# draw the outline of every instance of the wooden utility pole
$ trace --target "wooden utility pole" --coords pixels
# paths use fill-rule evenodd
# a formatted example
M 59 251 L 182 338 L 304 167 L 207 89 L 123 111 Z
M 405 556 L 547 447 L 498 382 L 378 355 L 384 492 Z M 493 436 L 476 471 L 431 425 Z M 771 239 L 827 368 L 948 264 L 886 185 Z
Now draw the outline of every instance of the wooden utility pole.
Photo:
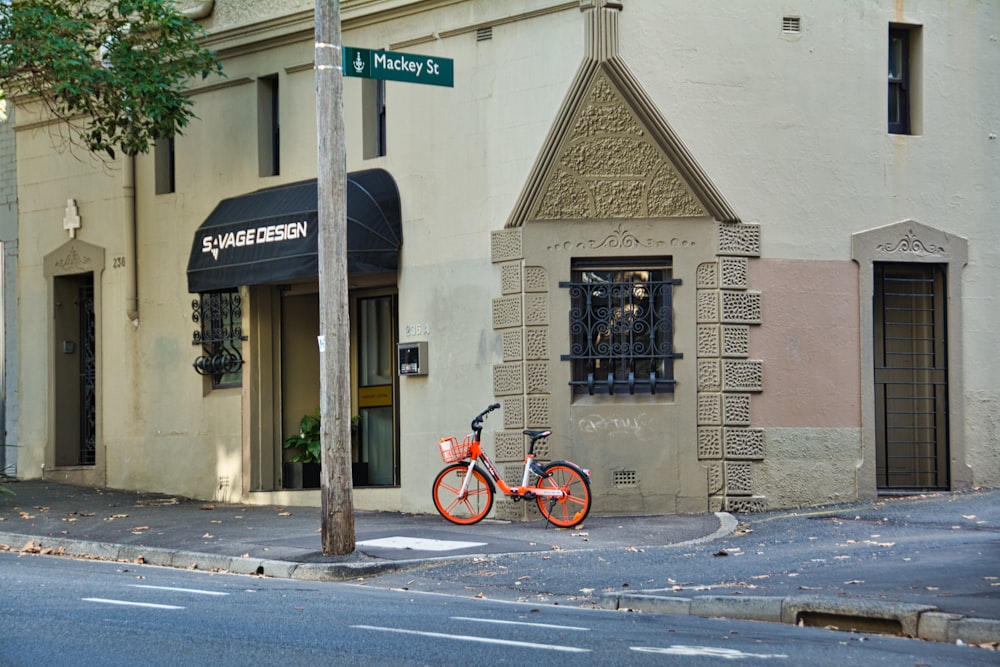
M 320 390 L 321 438 L 322 552 L 328 555 L 342 555 L 355 551 L 355 538 L 350 440 L 351 415 L 349 321 L 347 274 L 346 193 L 346 155 L 343 116 L 343 95 L 340 0 L 316 0 L 315 25 L 316 106 L 318 150 L 318 243 L 320 322 Z

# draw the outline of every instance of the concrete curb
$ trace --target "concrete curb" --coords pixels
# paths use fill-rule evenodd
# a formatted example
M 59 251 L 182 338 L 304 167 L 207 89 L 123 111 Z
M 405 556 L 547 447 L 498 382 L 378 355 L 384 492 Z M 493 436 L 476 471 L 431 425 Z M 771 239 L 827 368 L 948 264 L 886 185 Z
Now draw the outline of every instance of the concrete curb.
M 1000 620 L 963 617 L 957 614 L 943 613 L 931 605 L 863 599 L 750 596 L 731 597 L 719 596 L 676 597 L 637 593 L 621 593 L 610 592 L 601 595 L 599 606 L 604 609 L 675 615 L 688 615 L 832 627 L 884 634 L 896 634 L 932 641 L 973 644 L 1000 643 Z
M 344 581 L 468 558 L 476 556 L 449 557 L 388 561 L 325 563 L 305 563 L 210 554 L 197 552 L 56 538 L 40 538 L 36 536 L 0 532 L 0 545 L 8 548 L 10 552 L 71 557 L 206 571 L 222 571 L 243 575 L 254 575 L 310 581 Z

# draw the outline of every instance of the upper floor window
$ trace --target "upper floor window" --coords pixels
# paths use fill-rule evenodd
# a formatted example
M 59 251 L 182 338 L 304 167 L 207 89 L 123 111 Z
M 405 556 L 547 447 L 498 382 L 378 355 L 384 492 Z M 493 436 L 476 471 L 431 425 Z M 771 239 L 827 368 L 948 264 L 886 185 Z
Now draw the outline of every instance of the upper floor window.
M 365 159 L 386 156 L 386 94 L 385 81 L 380 79 L 365 79 L 362 84 L 363 142 L 363 154 Z
M 682 357 L 673 350 L 672 288 L 681 281 L 672 277 L 670 258 L 647 258 L 636 262 L 617 260 L 573 260 L 570 282 L 560 282 L 560 287 L 568 288 L 571 302 L 570 319 L 571 351 L 560 359 L 572 362 L 571 384 L 577 394 L 643 394 L 672 393 L 674 387 L 673 360 Z
M 258 78 L 258 135 L 259 175 L 263 177 L 280 175 L 280 133 L 279 110 L 279 82 L 277 74 Z
M 175 192 L 175 142 L 174 137 L 168 137 L 155 140 L 154 151 L 155 194 L 167 194 Z
M 921 32 L 919 26 L 894 25 L 889 27 L 888 54 L 888 132 L 892 134 L 920 134 L 920 93 L 921 89 L 920 70 L 920 42 Z

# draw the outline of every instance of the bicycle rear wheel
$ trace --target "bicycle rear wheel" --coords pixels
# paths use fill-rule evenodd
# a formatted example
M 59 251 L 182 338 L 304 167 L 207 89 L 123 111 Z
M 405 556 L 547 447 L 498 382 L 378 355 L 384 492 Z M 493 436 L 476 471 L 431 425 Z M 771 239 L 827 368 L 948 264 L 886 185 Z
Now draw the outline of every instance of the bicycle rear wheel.
M 542 467 L 545 474 L 538 481 L 538 486 L 544 488 L 557 488 L 563 490 L 566 495 L 558 499 L 540 496 L 536 498 L 539 510 L 548 521 L 557 526 L 566 528 L 578 525 L 586 518 L 591 508 L 591 492 L 589 478 L 585 472 L 573 463 L 566 461 L 554 461 Z
M 444 518 L 454 523 L 462 525 L 470 525 L 481 521 L 491 510 L 495 492 L 492 482 L 479 466 L 474 466 L 465 493 L 461 493 L 462 484 L 469 470 L 469 463 L 457 463 L 445 467 L 434 480 L 432 490 L 435 507 Z

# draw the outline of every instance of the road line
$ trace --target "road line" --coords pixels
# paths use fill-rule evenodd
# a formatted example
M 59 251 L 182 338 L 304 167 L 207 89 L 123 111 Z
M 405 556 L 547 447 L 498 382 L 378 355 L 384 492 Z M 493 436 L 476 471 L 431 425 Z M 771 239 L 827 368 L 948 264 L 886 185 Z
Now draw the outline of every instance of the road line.
M 168 591 L 186 593 L 214 596 L 228 596 L 229 593 L 224 592 L 195 589 L 146 585 L 131 584 L 130 587 L 146 589 Z
M 186 607 L 179 606 L 136 602 L 109 599 L 95 598 L 83 598 L 82 601 L 106 604 L 124 606 L 131 606 L 170 610 L 182 610 Z
M 513 625 L 554 629 L 570 630 L 575 631 L 589 631 L 590 628 L 575 626 L 570 626 L 550 624 L 490 619 L 466 617 L 451 617 L 452 620 L 457 620 L 473 622 L 489 623 L 509 625 Z
M 456 635 L 441 633 L 363 625 L 352 625 L 351 628 L 362 629 L 420 636 L 499 645 L 577 653 L 591 652 L 591 649 L 575 647 L 544 644 L 462 635 Z

